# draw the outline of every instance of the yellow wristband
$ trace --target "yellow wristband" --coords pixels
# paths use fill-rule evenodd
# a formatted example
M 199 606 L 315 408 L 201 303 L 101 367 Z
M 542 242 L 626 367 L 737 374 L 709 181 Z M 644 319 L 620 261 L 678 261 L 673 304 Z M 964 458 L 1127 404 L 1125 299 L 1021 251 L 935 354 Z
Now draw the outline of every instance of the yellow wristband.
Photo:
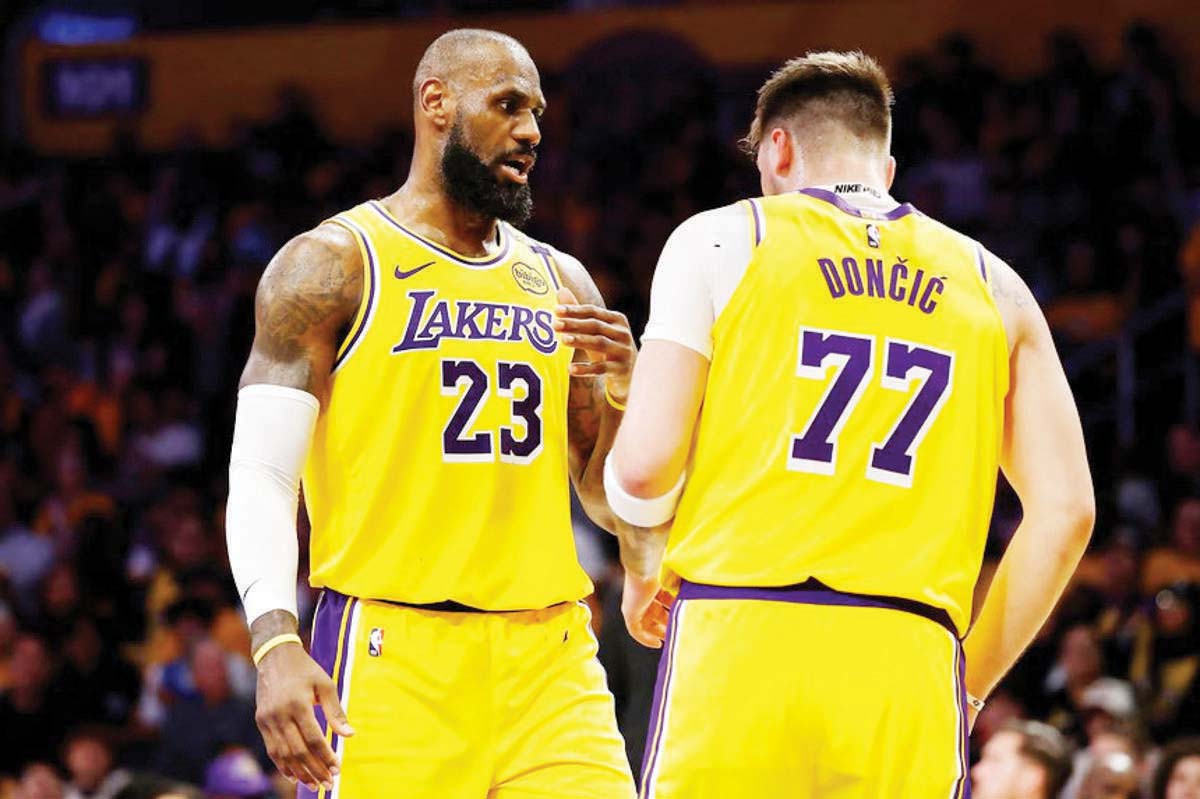
M 626 406 L 615 399 L 611 393 L 606 382 L 605 389 L 605 396 L 608 404 L 617 410 L 624 412 L 626 410 Z
M 257 667 L 263 658 L 272 650 L 280 645 L 287 643 L 303 644 L 301 638 L 296 633 L 288 633 L 276 636 L 270 639 L 260 646 L 254 653 L 252 658 L 255 666 Z

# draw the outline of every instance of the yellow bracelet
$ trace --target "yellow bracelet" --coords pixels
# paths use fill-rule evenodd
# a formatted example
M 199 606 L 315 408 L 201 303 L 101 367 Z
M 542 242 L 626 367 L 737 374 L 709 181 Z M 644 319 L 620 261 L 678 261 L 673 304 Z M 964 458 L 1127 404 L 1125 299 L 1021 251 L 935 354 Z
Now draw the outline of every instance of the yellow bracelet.
M 253 662 L 256 667 L 260 664 L 261 660 L 272 650 L 280 645 L 287 643 L 303 644 L 301 638 L 296 633 L 288 633 L 286 634 L 281 634 L 270 639 L 260 646 L 254 653 L 252 658 Z
M 611 393 L 606 382 L 605 389 L 605 396 L 608 404 L 617 410 L 624 412 L 626 410 L 626 406 L 615 399 Z

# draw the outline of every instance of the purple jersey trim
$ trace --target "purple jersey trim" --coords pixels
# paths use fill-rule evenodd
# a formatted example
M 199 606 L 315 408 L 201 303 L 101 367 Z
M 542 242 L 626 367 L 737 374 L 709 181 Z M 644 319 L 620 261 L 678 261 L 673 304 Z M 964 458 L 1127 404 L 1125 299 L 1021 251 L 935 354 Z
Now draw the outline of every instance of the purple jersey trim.
M 847 202 L 837 194 L 823 189 L 815 188 L 799 189 L 799 193 L 830 203 L 844 212 L 857 217 L 867 219 L 880 219 L 888 221 L 893 221 L 913 213 L 917 213 L 917 209 L 909 203 L 902 203 L 884 215 L 865 213 Z
M 682 604 L 676 604 L 669 616 L 666 644 L 660 656 L 652 702 L 646 744 L 643 754 L 641 777 L 640 799 L 646 799 L 650 796 L 655 767 L 659 758 L 659 753 L 665 730 L 665 722 L 662 729 L 657 729 L 666 711 L 666 705 L 669 700 L 670 685 L 673 674 L 672 662 L 677 646 L 678 629 L 677 618 L 682 608 Z
M 333 676 L 339 649 L 339 633 L 348 602 L 348 597 L 325 588 L 319 598 L 313 620 L 310 650 L 310 655 L 325 672 Z M 317 799 L 319 792 L 310 790 L 300 782 L 297 786 L 297 799 Z M 317 721 L 324 735 L 327 731 L 327 722 L 322 708 L 318 705 L 314 708 Z
M 561 288 L 561 286 L 548 248 L 539 244 L 531 244 L 530 248 L 542 258 L 550 277 L 556 291 Z
M 978 261 L 978 265 L 985 284 L 989 282 L 983 247 L 976 241 L 975 246 Z
M 482 268 L 492 266 L 504 260 L 509 255 L 511 236 L 503 234 L 503 224 L 497 222 L 497 234 L 501 247 L 500 251 L 494 256 L 485 260 L 472 260 L 464 257 L 406 228 L 376 201 L 370 201 L 370 205 L 386 221 L 395 228 L 416 241 L 432 249 L 447 258 L 465 266 L 473 268 Z
M 752 199 L 747 200 L 751 210 L 754 224 L 754 234 L 756 246 L 760 245 L 763 239 L 763 223 L 760 214 L 760 210 L 756 202 Z
M 810 579 L 804 583 L 789 586 L 773 587 L 741 587 L 700 584 L 683 581 L 677 598 L 681 600 L 706 599 L 741 599 L 790 602 L 819 605 L 882 608 L 909 612 L 931 620 L 949 630 L 957 639 L 958 635 L 946 611 L 914 600 L 876 595 L 851 594 L 834 590 L 814 579 Z
M 352 352 L 367 327 L 373 311 L 377 293 L 376 276 L 377 271 L 373 249 L 365 231 L 356 224 L 348 219 L 338 219 L 334 221 L 351 229 L 361 240 L 368 259 L 369 290 L 366 305 L 361 319 L 346 341 L 346 344 L 332 366 L 335 372 Z

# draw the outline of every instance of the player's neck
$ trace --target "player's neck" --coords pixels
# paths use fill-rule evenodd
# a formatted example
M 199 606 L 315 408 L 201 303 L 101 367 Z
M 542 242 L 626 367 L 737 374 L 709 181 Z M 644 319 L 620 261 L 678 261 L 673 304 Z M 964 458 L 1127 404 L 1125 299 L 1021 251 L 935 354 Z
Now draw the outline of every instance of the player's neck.
M 804 163 L 804 168 L 797 178 L 797 189 L 802 188 L 858 184 L 870 187 L 883 194 L 888 193 L 886 176 L 875 162 L 859 157 L 846 155 L 829 157 Z
M 401 188 L 381 201 L 392 215 L 419 234 L 459 254 L 471 257 L 487 255 L 497 238 L 497 220 L 464 208 L 450 200 L 441 189 L 437 182 L 411 175 Z

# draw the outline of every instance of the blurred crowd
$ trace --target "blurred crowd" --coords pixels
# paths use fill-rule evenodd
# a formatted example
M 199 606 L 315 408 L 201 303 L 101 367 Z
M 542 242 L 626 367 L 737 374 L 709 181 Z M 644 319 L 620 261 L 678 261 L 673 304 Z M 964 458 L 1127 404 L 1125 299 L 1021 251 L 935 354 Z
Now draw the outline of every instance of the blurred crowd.
M 303 95 L 284 88 L 270 117 L 239 124 L 230 147 L 217 149 L 185 130 L 171 152 L 149 154 L 124 130 L 104 158 L 61 161 L 10 148 L 0 160 L 0 740 L 0 798 L 266 796 L 277 790 L 253 721 L 254 669 L 224 549 L 223 506 L 236 382 L 253 334 L 253 289 L 266 262 L 287 238 L 352 204 L 393 191 L 405 178 L 412 141 L 405 130 L 384 131 L 367 147 L 331 142 Z M 1176 54 L 1153 28 L 1139 24 L 1127 30 L 1119 63 L 1098 64 L 1068 31 L 1047 41 L 1044 66 L 1034 77 L 1008 78 L 981 60 L 969 40 L 954 35 L 896 69 L 897 196 L 975 236 L 1025 275 L 1044 305 L 1068 364 L 1174 297 L 1180 309 L 1137 341 L 1150 363 L 1190 363 L 1200 334 L 1186 303 L 1200 291 L 1200 128 Z M 1200 797 L 1200 441 L 1179 372 L 1138 372 L 1138 443 L 1119 447 L 1111 418 L 1097 414 L 1087 427 L 1101 513 L 1093 546 L 1060 608 L 984 710 L 972 741 L 978 797 Z M 675 224 L 697 211 L 757 192 L 757 175 L 736 146 L 765 70 L 723 74 L 679 43 L 654 34 L 631 34 L 584 53 L 561 75 L 549 76 L 531 233 L 581 257 L 606 297 L 641 331 L 656 254 Z M 595 580 L 601 650 L 636 769 L 644 740 L 657 653 L 637 647 L 624 632 L 618 609 L 620 574 L 613 541 L 579 516 L 575 531 L 581 558 Z M 1085 416 L 1111 400 L 1115 367 L 1105 359 L 1073 383 Z M 1000 491 L 981 591 L 1021 513 L 1010 493 Z M 308 620 L 314 596 L 301 590 L 301 612 Z

